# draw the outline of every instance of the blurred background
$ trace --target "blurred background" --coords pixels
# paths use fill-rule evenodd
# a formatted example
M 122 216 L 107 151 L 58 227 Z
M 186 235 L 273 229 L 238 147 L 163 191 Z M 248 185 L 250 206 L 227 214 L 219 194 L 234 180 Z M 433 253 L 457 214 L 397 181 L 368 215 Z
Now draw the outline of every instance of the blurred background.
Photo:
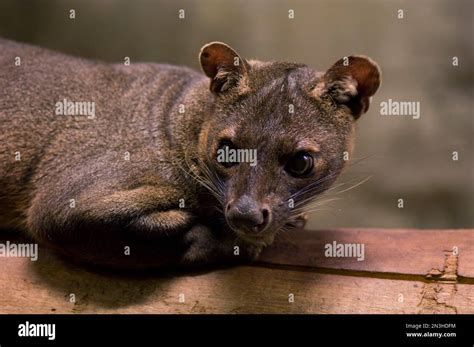
M 356 145 L 353 162 L 339 182 L 347 182 L 346 188 L 371 175 L 367 182 L 347 192 L 334 195 L 343 199 L 330 202 L 311 217 L 309 228 L 341 227 L 454 228 L 474 227 L 473 84 L 473 2 L 444 0 L 394 1 L 352 1 L 202 0 L 198 1 L 106 0 L 32 1 L 0 0 L 0 36 L 45 47 L 83 57 L 111 62 L 122 62 L 126 55 L 134 62 L 165 62 L 199 69 L 197 58 L 200 47 L 210 41 L 223 41 L 231 45 L 244 57 L 265 60 L 284 60 L 304 63 L 323 71 L 341 57 L 353 54 L 368 55 L 378 62 L 383 71 L 383 84 L 373 99 L 370 111 L 359 119 Z M 409 116 L 385 116 L 380 114 L 380 103 L 387 100 L 420 102 L 421 118 L 416 120 Z M 76 19 L 69 19 L 70 8 L 76 11 Z M 452 160 L 454 150 L 460 154 L 457 161 Z M 453 66 L 453 57 L 458 57 L 459 66 Z M 179 18 L 180 10 L 184 10 L 184 18 Z M 403 208 L 399 208 L 399 199 L 403 199 Z

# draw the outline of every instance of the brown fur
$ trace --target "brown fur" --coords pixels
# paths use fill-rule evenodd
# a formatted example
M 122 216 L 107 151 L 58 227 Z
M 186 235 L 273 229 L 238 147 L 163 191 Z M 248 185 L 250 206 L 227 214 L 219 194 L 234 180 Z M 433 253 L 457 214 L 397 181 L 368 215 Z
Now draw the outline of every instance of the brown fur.
M 109 266 L 127 267 L 206 263 L 220 260 L 255 257 L 264 245 L 269 244 L 280 227 L 295 221 L 288 218 L 289 212 L 282 206 L 291 194 L 325 175 L 333 175 L 319 187 L 324 190 L 333 182 L 343 167 L 342 152 L 351 147 L 353 130 L 353 108 L 335 104 L 329 93 L 312 94 L 313 88 L 327 77 L 301 64 L 248 62 L 226 45 L 215 43 L 203 47 L 201 62 L 208 77 L 187 68 L 156 64 L 111 65 L 79 59 L 31 46 L 0 39 L 0 160 L 0 227 L 20 229 L 74 259 Z M 213 208 L 225 208 L 227 203 L 243 194 L 250 194 L 254 199 L 271 206 L 272 226 L 259 240 L 235 232 L 227 226 L 224 216 Z M 310 179 L 293 180 L 275 169 L 282 153 L 294 151 L 298 146 L 317 148 L 321 155 L 316 164 L 319 173 Z M 233 137 L 243 148 L 256 148 L 259 156 L 256 169 L 243 164 L 224 173 L 212 160 L 220 138 Z M 62 100 L 95 102 L 95 120 L 83 116 L 59 116 L 54 113 L 55 103 Z M 203 164 L 225 182 L 224 205 L 197 182 L 203 178 Z M 294 104 L 297 111 L 291 115 L 286 112 L 289 103 Z M 241 64 L 237 67 L 232 65 L 234 55 L 240 58 Z M 240 246 L 240 257 L 234 257 L 234 246 Z M 16 56 L 21 57 L 21 66 L 14 66 Z M 21 161 L 15 161 L 15 152 L 21 152 Z M 130 247 L 130 255 L 124 255 L 124 247 Z M 70 199 L 75 199 L 75 207 L 70 207 Z M 180 105 L 184 105 L 186 111 L 180 114 Z M 131 160 L 124 160 L 128 151 Z

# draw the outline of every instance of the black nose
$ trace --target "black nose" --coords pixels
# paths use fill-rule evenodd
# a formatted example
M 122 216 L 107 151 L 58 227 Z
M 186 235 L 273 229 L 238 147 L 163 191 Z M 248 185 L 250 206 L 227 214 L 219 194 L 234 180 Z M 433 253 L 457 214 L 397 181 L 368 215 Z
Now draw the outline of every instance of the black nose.
M 269 223 L 270 217 L 270 211 L 268 206 L 257 203 L 256 201 L 248 196 L 244 195 L 233 203 L 229 203 L 226 208 L 226 218 L 230 226 L 234 229 L 243 230 L 250 233 L 258 233 L 263 231 Z

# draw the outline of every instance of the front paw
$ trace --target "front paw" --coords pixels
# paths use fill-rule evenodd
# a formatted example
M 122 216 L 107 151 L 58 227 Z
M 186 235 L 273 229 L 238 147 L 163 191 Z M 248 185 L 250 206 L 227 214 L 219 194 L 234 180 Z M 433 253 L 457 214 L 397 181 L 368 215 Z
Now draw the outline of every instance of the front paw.
M 249 243 L 239 246 L 242 251 L 243 251 L 242 254 L 243 258 L 250 260 L 257 260 L 260 254 L 265 246 L 262 244 L 247 244 Z
M 210 263 L 216 256 L 218 249 L 217 241 L 212 234 L 211 230 L 206 226 L 198 224 L 192 227 L 184 236 L 183 240 L 186 247 L 187 247 L 181 259 L 181 262 L 186 265 L 197 265 Z
M 302 214 L 296 217 L 292 220 L 287 223 L 286 224 L 287 227 L 297 229 L 302 229 L 305 227 L 309 217 L 308 214 Z
M 195 225 L 188 231 L 184 237 L 184 242 L 187 248 L 182 257 L 182 263 L 185 265 L 198 265 L 214 263 L 219 261 L 226 262 L 236 262 L 248 260 L 253 260 L 257 259 L 263 249 L 263 245 L 250 243 L 238 238 L 230 231 L 219 237 L 208 227 L 201 225 Z

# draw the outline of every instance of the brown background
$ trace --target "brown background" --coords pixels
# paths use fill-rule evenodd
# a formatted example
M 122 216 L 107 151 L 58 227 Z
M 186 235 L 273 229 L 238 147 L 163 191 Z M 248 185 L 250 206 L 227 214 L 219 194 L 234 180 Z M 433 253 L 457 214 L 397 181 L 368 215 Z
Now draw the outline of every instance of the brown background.
M 319 211 L 310 219 L 310 228 L 335 227 L 389 227 L 444 228 L 473 227 L 474 195 L 473 164 L 472 63 L 473 4 L 468 1 L 221 1 L 214 0 L 194 1 L 108 0 L 96 1 L 27 1 L 1 0 L 0 5 L 0 36 L 43 46 L 81 56 L 113 62 L 122 62 L 124 56 L 131 56 L 132 62 L 145 61 L 186 65 L 198 69 L 197 54 L 203 43 L 217 40 L 229 43 L 244 56 L 264 60 L 285 60 L 302 62 L 322 70 L 341 57 L 352 54 L 367 54 L 379 63 L 383 71 L 383 84 L 370 109 L 359 121 L 354 164 L 338 182 L 355 182 L 372 175 L 370 180 L 359 187 L 340 195 L 344 199 L 328 203 L 329 211 Z M 390 99 L 400 101 L 419 101 L 421 105 L 421 119 L 415 120 L 410 117 L 389 117 L 380 115 L 380 102 Z M 460 161 L 451 161 L 452 151 L 459 151 Z M 76 20 L 68 19 L 70 7 L 76 10 Z M 405 19 L 397 19 L 397 9 L 404 9 Z M 185 20 L 178 19 L 178 9 L 185 9 Z M 452 56 L 459 56 L 459 67 L 452 66 Z M 405 208 L 397 209 L 398 198 L 404 198 Z M 288 9 L 295 10 L 295 19 L 288 19 Z

